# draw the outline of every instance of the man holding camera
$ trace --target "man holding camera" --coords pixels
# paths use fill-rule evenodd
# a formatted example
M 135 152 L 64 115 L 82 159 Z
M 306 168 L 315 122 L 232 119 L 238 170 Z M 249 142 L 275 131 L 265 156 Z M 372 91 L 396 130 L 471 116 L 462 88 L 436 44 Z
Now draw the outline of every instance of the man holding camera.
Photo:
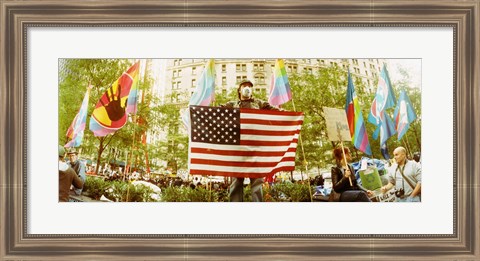
M 395 194 L 397 202 L 421 202 L 421 168 L 420 164 L 414 161 L 408 160 L 406 157 L 406 152 L 405 148 L 401 147 L 397 147 L 394 151 L 394 157 L 396 164 L 393 165 L 389 172 L 388 177 L 389 183 L 381 188 L 382 192 L 384 193 L 391 189 L 395 186 Z

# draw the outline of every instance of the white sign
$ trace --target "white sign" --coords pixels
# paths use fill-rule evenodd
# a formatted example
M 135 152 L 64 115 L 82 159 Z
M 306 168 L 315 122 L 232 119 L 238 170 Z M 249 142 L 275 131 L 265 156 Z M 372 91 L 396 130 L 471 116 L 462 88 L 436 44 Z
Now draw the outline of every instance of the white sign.
M 323 107 L 325 118 L 326 119 L 327 133 L 330 141 L 351 141 L 351 138 L 345 110 L 327 107 Z

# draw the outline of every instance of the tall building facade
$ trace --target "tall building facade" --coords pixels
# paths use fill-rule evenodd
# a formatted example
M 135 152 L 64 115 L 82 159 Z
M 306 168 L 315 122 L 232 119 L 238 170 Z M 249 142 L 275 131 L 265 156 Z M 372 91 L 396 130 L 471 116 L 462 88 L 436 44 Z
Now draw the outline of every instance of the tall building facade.
M 275 61 L 275 59 L 215 59 L 215 86 L 216 92 L 222 92 L 226 93 L 230 89 L 238 87 L 238 83 L 245 79 L 248 79 L 254 82 L 254 93 L 259 93 L 266 94 L 270 87 Z M 164 100 L 165 103 L 170 103 L 187 104 L 189 99 L 194 91 L 208 59 L 169 59 L 164 62 L 165 70 L 163 73 L 163 98 L 171 100 Z M 374 84 L 380 73 L 384 59 L 284 59 L 287 74 L 305 72 L 316 73 L 320 67 L 338 66 L 346 71 L 350 70 L 351 74 L 357 76 L 362 80 L 369 91 L 375 91 Z

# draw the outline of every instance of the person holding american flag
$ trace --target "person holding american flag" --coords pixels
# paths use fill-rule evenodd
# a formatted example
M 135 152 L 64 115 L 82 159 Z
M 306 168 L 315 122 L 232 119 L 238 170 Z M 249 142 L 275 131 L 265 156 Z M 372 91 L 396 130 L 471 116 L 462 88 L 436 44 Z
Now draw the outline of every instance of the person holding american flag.
M 239 100 L 237 101 L 231 101 L 227 103 L 221 107 L 234 108 L 245 108 L 267 110 L 274 110 L 279 111 L 279 108 L 271 105 L 267 102 L 257 99 L 253 98 L 253 83 L 247 79 L 240 82 L 239 86 L 237 91 Z M 233 177 L 229 192 L 229 198 L 231 202 L 243 202 L 243 190 L 244 178 Z M 255 202 L 263 202 L 262 184 L 264 183 L 264 177 L 258 178 L 250 178 L 251 193 L 252 201 Z
M 240 83 L 237 90 L 238 100 L 229 102 L 218 107 L 202 105 L 189 105 L 189 113 L 191 126 L 190 131 L 189 151 L 190 159 L 189 171 L 191 175 L 216 176 L 232 177 L 232 181 L 229 191 L 229 202 L 240 202 L 244 200 L 244 179 L 249 177 L 253 202 L 263 202 L 262 187 L 265 178 L 276 174 L 281 171 L 293 171 L 295 167 L 295 158 L 297 145 L 304 116 L 302 112 L 295 112 L 285 111 L 271 105 L 273 102 L 267 102 L 253 98 L 252 93 L 253 82 L 246 80 Z M 201 93 L 210 93 L 206 91 Z

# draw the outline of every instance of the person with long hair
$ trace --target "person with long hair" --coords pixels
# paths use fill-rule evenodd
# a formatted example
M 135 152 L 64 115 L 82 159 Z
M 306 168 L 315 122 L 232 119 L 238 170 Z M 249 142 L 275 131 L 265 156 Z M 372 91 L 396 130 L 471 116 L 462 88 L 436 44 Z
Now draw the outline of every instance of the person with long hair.
M 333 150 L 333 155 L 336 162 L 336 166 L 332 167 L 331 171 L 331 175 L 333 186 L 332 196 L 330 197 L 330 201 L 351 202 L 371 202 L 369 195 L 373 195 L 371 191 L 367 190 L 358 184 L 354 174 L 354 170 L 352 166 L 347 163 L 351 161 L 351 157 L 349 149 L 346 146 L 342 151 L 342 147 L 338 147 Z M 345 156 L 343 152 L 343 151 L 345 151 Z

